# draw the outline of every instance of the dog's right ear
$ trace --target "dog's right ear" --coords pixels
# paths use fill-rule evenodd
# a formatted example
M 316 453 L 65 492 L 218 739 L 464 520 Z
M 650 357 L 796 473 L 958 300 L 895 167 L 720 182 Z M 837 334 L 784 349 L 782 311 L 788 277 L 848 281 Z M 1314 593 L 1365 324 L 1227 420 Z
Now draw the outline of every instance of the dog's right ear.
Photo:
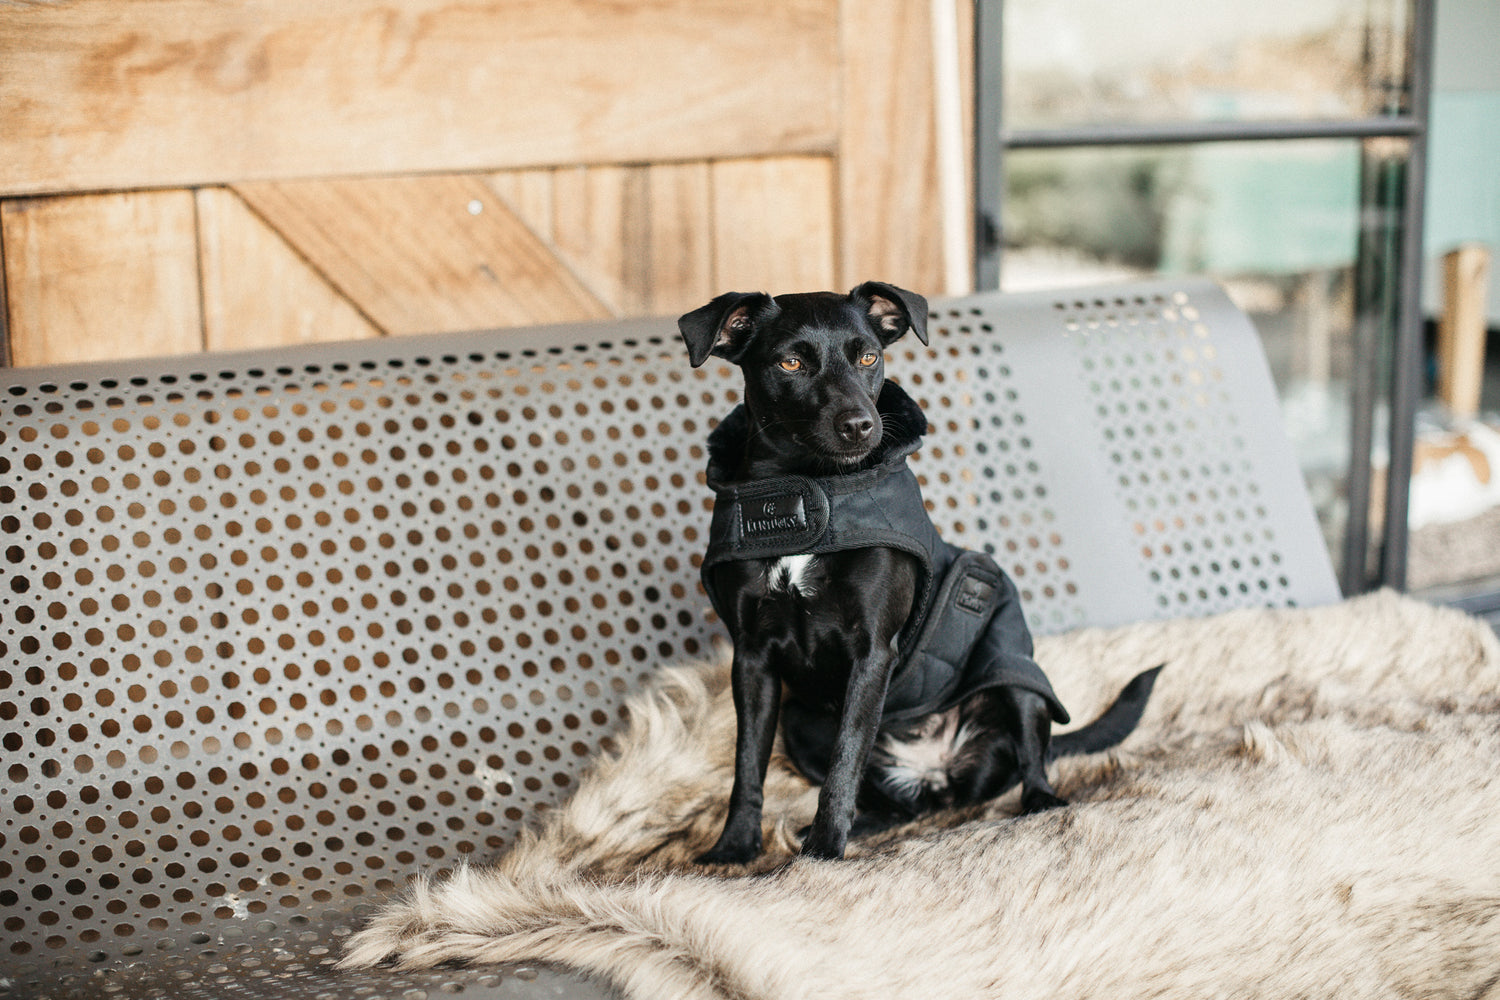
M 747 346 L 758 325 L 766 320 L 775 308 L 772 298 L 764 292 L 750 293 L 726 293 L 714 298 L 711 302 L 680 317 L 678 321 L 679 330 L 688 350 L 690 363 L 695 368 L 701 366 L 712 353 L 735 364 Z

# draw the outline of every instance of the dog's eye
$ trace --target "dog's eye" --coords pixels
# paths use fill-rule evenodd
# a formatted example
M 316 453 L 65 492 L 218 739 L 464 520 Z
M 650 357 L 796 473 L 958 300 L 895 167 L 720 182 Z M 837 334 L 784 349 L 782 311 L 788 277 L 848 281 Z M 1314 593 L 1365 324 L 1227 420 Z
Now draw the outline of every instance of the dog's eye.
M 778 363 L 781 369 L 788 372 L 794 372 L 799 371 L 802 367 L 802 363 L 799 359 L 793 358 L 787 358 Z
M 875 352 L 869 352 L 858 358 L 858 365 L 865 367 L 872 367 L 879 361 L 880 357 L 879 353 Z

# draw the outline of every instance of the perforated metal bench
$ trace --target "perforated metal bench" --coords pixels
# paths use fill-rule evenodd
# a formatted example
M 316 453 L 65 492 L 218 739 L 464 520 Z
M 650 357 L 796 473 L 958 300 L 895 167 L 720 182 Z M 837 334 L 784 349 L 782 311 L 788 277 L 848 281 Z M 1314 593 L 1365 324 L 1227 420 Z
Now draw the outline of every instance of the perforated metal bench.
M 269 352 L 0 372 L 0 734 L 0 997 L 271 997 L 599 996 L 603 989 L 558 971 L 520 968 L 335 974 L 339 944 L 378 898 L 413 873 L 503 851 L 530 814 L 563 796 L 618 722 L 622 697 L 658 664 L 708 655 L 719 632 L 695 579 L 711 498 L 702 481 L 704 435 L 738 398 L 736 374 L 723 364 L 690 369 L 670 320 L 370 342 Z M 944 302 L 935 309 L 930 350 L 908 338 L 894 347 L 889 370 L 925 407 L 934 429 L 914 463 L 939 526 L 966 545 L 990 547 L 1016 580 L 1036 632 L 1264 605 L 1316 605 L 1340 596 L 1281 425 L 1255 331 L 1214 285 L 1185 281 Z

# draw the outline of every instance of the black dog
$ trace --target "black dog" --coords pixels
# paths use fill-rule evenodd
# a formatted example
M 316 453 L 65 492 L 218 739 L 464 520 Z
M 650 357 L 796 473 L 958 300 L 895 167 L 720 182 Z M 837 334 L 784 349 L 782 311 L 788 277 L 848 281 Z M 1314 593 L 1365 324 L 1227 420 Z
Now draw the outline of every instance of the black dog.
M 1069 719 L 1037 664 L 1014 586 L 988 555 L 956 549 L 937 537 L 906 459 L 928 427 L 919 406 L 884 376 L 883 349 L 912 329 L 926 344 L 926 299 L 890 285 L 867 281 L 846 296 L 829 292 L 783 295 L 729 293 L 682 317 L 678 325 L 695 368 L 714 354 L 742 368 L 745 400 L 710 435 L 709 483 L 717 493 L 703 575 L 704 586 L 734 641 L 732 688 L 737 717 L 734 782 L 723 834 L 701 863 L 744 863 L 760 853 L 764 779 L 779 716 L 789 757 L 823 789 L 802 853 L 823 858 L 841 858 L 850 835 L 890 826 L 930 810 L 987 800 L 1019 782 L 1027 813 L 1064 805 L 1048 781 L 1045 766 L 1054 755 L 1097 751 L 1120 741 L 1138 722 L 1157 672 L 1145 671 L 1091 726 L 1051 741 L 1051 723 Z

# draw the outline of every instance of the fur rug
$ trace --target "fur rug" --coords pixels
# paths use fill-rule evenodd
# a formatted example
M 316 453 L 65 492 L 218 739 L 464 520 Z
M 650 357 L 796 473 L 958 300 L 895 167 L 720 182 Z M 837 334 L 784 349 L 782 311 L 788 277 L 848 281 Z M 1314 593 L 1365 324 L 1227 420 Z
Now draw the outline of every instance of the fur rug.
M 767 789 L 767 855 L 752 878 L 741 871 L 706 873 L 687 862 L 716 838 L 730 784 L 734 721 L 724 665 L 672 668 L 632 706 L 632 723 L 574 796 L 490 867 L 467 867 L 436 883 L 419 879 L 349 942 L 343 964 L 550 961 L 598 975 L 635 998 L 948 997 L 1500 997 L 1500 645 L 1482 622 L 1386 592 L 1315 610 L 1243 611 L 1208 619 L 1090 630 L 1038 640 L 1038 657 L 1076 721 L 1090 721 L 1136 671 L 1167 661 L 1141 726 L 1116 752 L 1058 761 L 1055 781 L 1069 808 L 1016 819 L 1013 793 L 967 815 L 945 815 L 851 846 L 849 858 L 834 863 L 794 859 L 796 831 L 811 820 L 816 794 L 777 757 Z

